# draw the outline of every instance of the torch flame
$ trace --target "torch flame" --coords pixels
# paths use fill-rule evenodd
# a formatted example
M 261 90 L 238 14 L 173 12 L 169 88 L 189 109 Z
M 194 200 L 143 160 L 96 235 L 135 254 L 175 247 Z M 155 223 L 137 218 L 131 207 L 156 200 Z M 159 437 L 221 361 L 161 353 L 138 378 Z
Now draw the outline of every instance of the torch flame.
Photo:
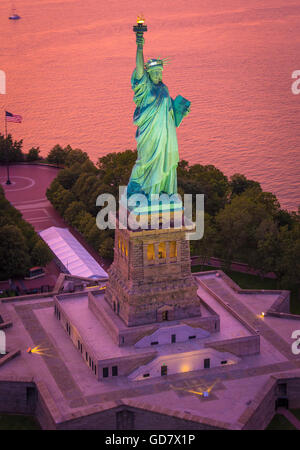
M 140 24 L 144 24 L 145 20 L 145 18 L 141 15 L 142 16 L 138 16 L 137 19 L 137 23 Z

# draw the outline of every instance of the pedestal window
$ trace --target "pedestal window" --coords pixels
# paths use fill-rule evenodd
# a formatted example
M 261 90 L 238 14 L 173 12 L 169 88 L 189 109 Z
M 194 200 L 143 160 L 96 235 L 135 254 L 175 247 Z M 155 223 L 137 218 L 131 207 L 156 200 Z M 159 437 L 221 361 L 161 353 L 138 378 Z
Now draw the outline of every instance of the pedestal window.
M 148 261 L 152 261 L 155 260 L 155 253 L 154 244 L 149 244 L 147 247 L 147 259 Z
M 161 367 L 161 376 L 166 376 L 167 374 L 167 367 L 168 366 L 164 365 L 162 366 Z
M 177 248 L 176 241 L 171 241 L 170 244 L 170 258 L 174 258 L 177 257 Z
M 166 257 L 166 243 L 164 242 L 160 242 L 158 247 L 158 251 L 159 259 L 165 259 Z
M 163 321 L 167 321 L 168 319 L 168 311 L 163 311 L 162 314 L 162 319 Z

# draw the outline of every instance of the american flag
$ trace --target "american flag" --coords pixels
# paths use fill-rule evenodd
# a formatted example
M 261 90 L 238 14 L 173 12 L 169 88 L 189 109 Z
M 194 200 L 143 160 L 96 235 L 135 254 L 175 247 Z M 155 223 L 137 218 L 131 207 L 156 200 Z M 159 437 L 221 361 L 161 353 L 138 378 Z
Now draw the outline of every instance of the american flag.
M 5 111 L 5 118 L 7 122 L 21 123 L 22 121 L 22 116 L 20 115 L 16 115 L 11 113 L 7 111 Z

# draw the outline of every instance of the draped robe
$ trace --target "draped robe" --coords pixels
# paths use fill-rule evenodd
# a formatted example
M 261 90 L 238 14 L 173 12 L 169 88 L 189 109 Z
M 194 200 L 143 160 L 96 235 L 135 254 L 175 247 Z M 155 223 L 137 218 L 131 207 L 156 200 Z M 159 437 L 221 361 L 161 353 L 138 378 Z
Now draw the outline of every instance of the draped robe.
M 161 82 L 155 85 L 151 80 L 148 73 L 145 71 L 141 79 L 136 79 L 136 70 L 134 70 L 131 80 L 132 88 L 134 92 L 134 100 L 136 107 L 133 118 L 134 124 L 138 127 L 136 132 L 137 148 L 138 158 L 132 171 L 127 190 L 127 195 L 129 196 L 134 193 L 142 193 L 147 195 L 165 193 L 171 195 L 177 192 L 177 175 L 176 170 L 179 160 L 175 121 L 174 118 L 173 103 L 166 85 Z

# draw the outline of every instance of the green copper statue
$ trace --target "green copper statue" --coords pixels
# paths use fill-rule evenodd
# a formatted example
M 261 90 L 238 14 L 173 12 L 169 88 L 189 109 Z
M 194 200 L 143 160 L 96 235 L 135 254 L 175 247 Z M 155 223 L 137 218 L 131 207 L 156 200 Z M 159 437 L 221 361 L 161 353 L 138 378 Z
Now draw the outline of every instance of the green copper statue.
M 144 66 L 144 58 L 143 53 L 144 39 L 142 34 L 136 33 L 136 39 L 137 45 L 136 66 L 131 79 L 132 88 L 134 92 L 134 101 L 136 105 L 133 121 L 138 128 L 136 134 L 138 158 L 132 171 L 127 190 L 127 196 L 137 193 L 142 193 L 147 195 L 165 193 L 171 195 L 177 193 L 177 176 L 176 171 L 179 159 L 176 131 L 182 120 L 189 112 L 190 103 L 179 95 L 175 100 L 171 99 L 167 86 L 162 81 L 162 72 L 165 61 L 160 59 L 150 59 Z

